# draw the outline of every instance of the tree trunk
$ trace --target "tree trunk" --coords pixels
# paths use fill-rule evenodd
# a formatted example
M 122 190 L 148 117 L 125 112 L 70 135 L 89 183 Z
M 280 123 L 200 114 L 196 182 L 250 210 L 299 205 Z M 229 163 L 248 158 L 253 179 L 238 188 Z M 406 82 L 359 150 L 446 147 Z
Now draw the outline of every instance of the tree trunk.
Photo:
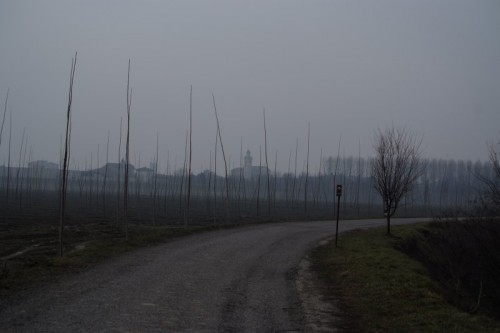
M 68 102 L 67 109 L 66 121 L 66 126 L 65 149 L 63 163 L 61 174 L 60 199 L 60 207 L 59 211 L 60 215 L 59 222 L 59 256 L 63 256 L 63 245 L 64 237 L 65 217 L 66 197 L 67 183 L 68 169 L 70 150 L 71 126 L 71 113 L 72 97 L 73 83 L 76 64 L 77 56 L 75 52 L 75 57 L 72 61 L 70 76 L 70 82 Z

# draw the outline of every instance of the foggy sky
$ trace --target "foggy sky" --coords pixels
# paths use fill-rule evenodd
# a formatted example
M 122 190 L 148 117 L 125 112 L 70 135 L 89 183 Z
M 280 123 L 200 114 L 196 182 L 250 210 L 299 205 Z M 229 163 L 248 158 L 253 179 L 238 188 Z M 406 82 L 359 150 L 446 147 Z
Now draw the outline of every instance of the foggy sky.
M 220 120 L 224 147 L 233 167 L 239 165 L 241 139 L 244 151 L 249 149 L 258 165 L 260 144 L 264 152 L 263 108 L 267 117 L 269 164 L 273 166 L 277 151 L 279 170 L 286 171 L 290 154 L 294 155 L 297 139 L 299 144 L 299 171 L 305 161 L 308 122 L 311 128 L 311 171 L 317 172 L 321 150 L 323 156 L 336 155 L 341 136 L 341 155 L 350 155 L 367 157 L 373 155 L 372 141 L 376 130 L 390 125 L 405 126 L 422 139 L 423 157 L 481 160 L 487 160 L 487 143 L 500 139 L 500 2 L 459 0 L 378 1 L 33 1 L 1 0 L 0 5 L 0 96 L 2 111 L 6 92 L 10 88 L 9 107 L 12 111 L 12 163 L 17 164 L 22 133 L 25 128 L 32 160 L 43 159 L 58 162 L 65 121 L 71 59 L 78 50 L 73 96 L 72 167 L 96 164 L 98 146 L 100 166 L 105 162 L 107 136 L 110 132 L 109 160 L 116 163 L 121 119 L 126 122 L 126 85 L 128 60 L 131 59 L 131 85 L 133 89 L 131 124 L 131 163 L 146 166 L 154 159 L 158 133 L 160 169 L 166 169 L 167 153 L 171 168 L 182 167 L 186 134 L 189 127 L 189 89 L 193 85 L 193 172 L 208 168 L 214 150 L 216 127 L 212 98 L 214 93 Z M 7 163 L 8 118 L 0 149 L 0 164 Z

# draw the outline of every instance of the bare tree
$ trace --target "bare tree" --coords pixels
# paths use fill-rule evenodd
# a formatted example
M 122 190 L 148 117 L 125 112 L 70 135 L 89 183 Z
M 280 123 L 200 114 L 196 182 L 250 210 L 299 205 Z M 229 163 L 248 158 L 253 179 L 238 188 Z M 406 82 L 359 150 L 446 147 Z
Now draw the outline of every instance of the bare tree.
M 268 214 L 270 217 L 271 213 L 271 202 L 270 183 L 269 166 L 268 162 L 267 141 L 267 135 L 266 122 L 265 109 L 263 111 L 264 127 L 264 131 L 265 159 L 266 163 L 267 183 L 267 189 L 268 209 Z
M 241 216 L 241 187 L 243 179 L 243 137 L 240 137 L 240 154 L 239 173 L 238 188 L 237 192 L 238 192 L 237 198 L 238 202 L 238 216 Z
M 320 197 L 321 180 L 322 174 L 321 172 L 322 168 L 323 153 L 321 147 L 320 152 L 320 157 L 319 168 L 317 177 L 316 182 L 316 190 L 314 194 L 313 195 L 313 202 L 316 204 L 318 200 L 321 200 Z
M 356 199 L 355 201 L 357 210 L 357 215 L 360 216 L 360 193 L 361 173 L 362 175 L 361 168 L 361 144 L 359 140 L 358 142 L 358 155 L 357 164 L 358 162 L 357 169 L 357 180 Z
M 489 148 L 489 152 L 490 162 L 492 163 L 494 180 L 491 182 L 489 187 L 490 191 L 490 196 L 492 201 L 495 205 L 495 207 L 500 208 L 500 165 L 498 153 L 495 150 L 492 144 Z
M 417 140 L 406 128 L 396 128 L 392 126 L 383 131 L 379 129 L 376 134 L 374 146 L 376 154 L 372 164 L 372 170 L 371 170 L 375 188 L 382 198 L 384 207 L 384 213 L 387 220 L 387 234 L 390 234 L 390 220 L 396 211 L 402 198 L 411 191 L 416 181 L 423 172 L 422 164 L 420 162 L 420 152 L 421 140 Z
M 292 186 L 291 203 L 292 208 L 293 206 L 295 195 L 295 191 L 297 176 L 297 164 L 298 146 L 298 139 L 297 137 L 296 142 L 295 156 L 294 165 L 294 176 Z
M 21 175 L 20 185 L 19 196 L 18 195 L 19 201 L 19 209 L 22 209 L 23 193 L 23 187 L 25 187 L 24 181 L 27 177 L 27 173 L 29 173 L 29 171 L 26 167 L 26 161 L 27 149 L 28 139 L 26 138 L 24 146 L 24 153 L 22 163 L 20 162 L 18 166 L 24 170 Z
M 275 155 L 275 161 L 274 170 L 273 193 L 273 207 L 275 211 L 276 209 L 276 201 L 277 183 L 277 156 L 278 152 L 276 150 Z
M 17 198 L 19 194 L 19 180 L 21 169 L 21 164 L 22 158 L 23 148 L 25 144 L 25 132 L 26 128 L 23 129 L 21 144 L 19 155 L 18 166 L 16 174 L 16 186 L 15 193 L 14 197 Z
M 225 186 L 226 192 L 225 190 L 226 195 L 225 195 L 226 217 L 226 222 L 228 222 L 229 218 L 229 191 L 228 174 L 228 170 L 225 153 L 222 140 L 221 135 L 220 125 L 218 116 L 216 106 L 214 94 L 212 94 L 213 100 L 214 111 L 216 119 L 217 125 L 217 131 L 218 135 L 224 162 L 225 174 Z
M 216 137 L 214 151 L 214 184 L 213 188 L 214 200 L 214 207 L 213 224 L 215 225 L 217 222 L 217 172 L 217 156 L 218 136 L 218 131 L 216 131 Z
M 289 153 L 288 167 L 285 179 L 285 199 L 286 205 L 288 208 L 289 202 L 289 182 L 290 178 L 291 158 L 292 154 L 291 149 Z
M 125 230 L 125 235 L 127 242 L 129 237 L 128 232 L 128 191 L 129 169 L 129 151 L 130 129 L 130 115 L 132 96 L 132 89 L 129 84 L 130 82 L 130 58 L 128 65 L 127 86 L 127 91 L 126 95 L 127 101 L 127 125 L 126 148 L 126 158 L 125 162 L 124 183 L 124 208 Z
M 99 201 L 99 173 L 97 173 L 97 175 L 92 174 L 92 179 L 97 178 L 95 179 L 96 193 L 96 205 L 98 205 Z M 96 169 L 99 168 L 100 165 L 99 160 L 100 146 L 98 143 L 97 147 L 96 164 Z M 92 167 L 91 169 L 93 170 Z M 98 177 L 95 177 L 96 176 Z
M 107 181 L 108 170 L 109 158 L 109 149 L 110 133 L 108 129 L 107 141 L 106 150 L 106 160 L 104 176 L 102 188 L 103 211 L 104 216 L 106 216 L 106 199 L 107 193 L 106 189 Z
M 304 212 L 307 217 L 308 210 L 307 199 L 308 201 L 307 195 L 308 191 L 308 187 L 309 167 L 309 162 L 310 142 L 310 123 L 308 123 L 308 127 L 307 146 L 306 173 L 305 177 L 304 192 Z
M 190 203 L 191 195 L 192 163 L 192 86 L 191 84 L 190 91 L 190 96 L 189 119 L 189 150 L 188 173 L 188 177 L 187 200 L 187 204 L 185 214 L 185 225 L 189 224 L 188 223 L 189 217 Z
M 4 105 L 4 110 L 3 114 L 2 123 L 0 129 L 0 147 L 1 145 L 2 137 L 5 121 L 7 110 L 8 98 L 9 94 L 9 90 L 8 88 L 7 92 Z
M 77 53 L 75 53 L 75 57 L 72 61 L 70 76 L 69 92 L 68 99 L 66 121 L 65 147 L 63 163 L 61 173 L 60 198 L 60 205 L 59 242 L 59 255 L 62 256 L 63 254 L 63 238 L 65 222 L 65 218 L 66 196 L 67 188 L 68 168 L 70 151 L 71 133 L 71 114 L 72 98 L 73 84 L 76 65 L 77 57 Z
M 122 122 L 123 118 L 120 118 L 120 126 L 119 137 L 118 154 L 118 158 L 117 179 L 117 190 L 116 211 L 116 222 L 115 224 L 117 227 L 120 222 L 120 202 L 121 190 L 120 186 L 121 182 L 120 176 L 121 170 L 121 155 L 122 133 Z
M 259 216 L 260 200 L 260 187 L 261 181 L 262 163 L 262 158 L 261 145 L 259 145 L 259 171 L 257 179 L 257 206 L 256 208 L 257 216 Z
M 500 167 L 499 154 L 495 148 L 495 144 L 491 144 L 488 146 L 489 156 L 489 161 L 491 165 L 492 173 L 491 177 L 486 176 L 476 172 L 476 177 L 482 182 L 486 185 L 486 204 L 492 209 L 494 213 L 500 212 Z M 500 142 L 497 144 L 500 145 Z
M 183 205 L 184 181 L 186 174 L 187 169 L 188 149 L 188 143 L 189 131 L 186 131 L 185 145 L 184 154 L 183 166 L 181 170 L 181 176 L 179 194 L 179 214 L 184 214 L 184 218 L 185 226 L 187 226 L 187 224 L 186 211 L 183 212 Z M 187 201 L 187 196 L 186 198 L 186 203 Z
M 156 155 L 154 163 L 154 169 L 153 190 L 153 225 L 156 225 L 157 215 L 157 202 L 158 192 L 157 187 L 158 165 L 159 145 L 159 136 L 157 131 L 156 150 Z
M 7 219 L 8 215 L 9 202 L 10 186 L 10 182 L 11 162 L 11 155 L 12 125 L 12 108 L 10 109 L 9 126 L 9 131 L 8 152 L 7 172 L 6 187 L 6 194 L 5 205 L 6 209 L 4 215 L 5 213 L 5 219 Z

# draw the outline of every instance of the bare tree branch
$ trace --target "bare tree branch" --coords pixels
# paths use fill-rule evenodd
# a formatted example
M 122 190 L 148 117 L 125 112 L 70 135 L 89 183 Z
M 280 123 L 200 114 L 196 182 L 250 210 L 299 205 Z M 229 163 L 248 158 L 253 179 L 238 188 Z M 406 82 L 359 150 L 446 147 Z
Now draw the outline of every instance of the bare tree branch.
M 7 92 L 4 105 L 4 110 L 2 122 L 0 129 L 0 145 L 1 147 L 2 137 L 3 132 L 6 116 L 7 108 L 9 92 L 10 89 L 8 89 Z

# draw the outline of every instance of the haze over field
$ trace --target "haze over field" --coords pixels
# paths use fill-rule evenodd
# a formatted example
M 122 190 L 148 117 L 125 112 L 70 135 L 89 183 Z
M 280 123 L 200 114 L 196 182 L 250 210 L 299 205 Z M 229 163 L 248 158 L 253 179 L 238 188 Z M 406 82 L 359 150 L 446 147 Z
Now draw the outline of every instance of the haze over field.
M 241 139 L 245 150 L 250 149 L 257 165 L 260 145 L 264 145 L 262 109 L 266 109 L 270 166 L 278 153 L 278 170 L 286 171 L 289 155 L 299 140 L 299 161 L 305 161 L 308 123 L 311 127 L 311 169 L 316 173 L 321 149 L 324 156 L 337 154 L 338 139 L 342 136 L 341 154 L 357 156 L 360 144 L 362 157 L 371 156 L 374 130 L 390 125 L 405 126 L 423 139 L 423 156 L 433 158 L 487 160 L 486 143 L 500 138 L 500 1 L 490 1 L 255 1 L 28 1 L 2 0 L 0 5 L 0 99 L 3 103 L 8 87 L 10 91 L 8 109 L 12 109 L 12 148 L 18 152 L 24 127 L 34 159 L 59 160 L 61 138 L 64 134 L 71 57 L 78 51 L 73 99 L 72 165 L 90 163 L 92 153 L 95 166 L 98 147 L 100 164 L 104 164 L 107 135 L 110 130 L 110 159 L 116 160 L 121 116 L 126 121 L 126 97 L 127 63 L 131 58 L 131 83 L 133 90 L 131 125 L 131 163 L 148 165 L 155 156 L 157 132 L 159 137 L 161 169 L 165 169 L 168 151 L 171 167 L 182 165 L 186 132 L 189 127 L 189 89 L 193 85 L 193 172 L 208 168 L 214 150 L 216 127 L 212 99 L 214 92 L 221 123 L 222 138 L 233 168 L 239 164 Z M 8 115 L 0 152 L 0 165 L 7 157 Z

